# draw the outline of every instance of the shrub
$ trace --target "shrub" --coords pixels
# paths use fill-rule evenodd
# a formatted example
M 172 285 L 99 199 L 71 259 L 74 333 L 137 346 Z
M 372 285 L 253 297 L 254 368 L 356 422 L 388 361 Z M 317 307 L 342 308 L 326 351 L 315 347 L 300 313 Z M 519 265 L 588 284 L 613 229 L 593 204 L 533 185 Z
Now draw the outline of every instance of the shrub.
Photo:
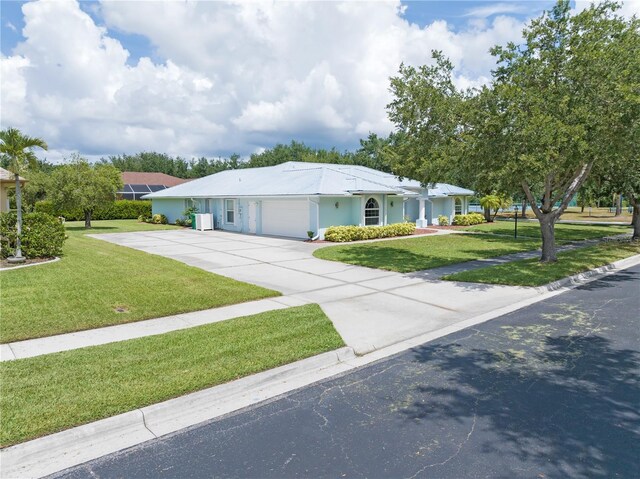
M 327 228 L 324 236 L 325 240 L 333 242 L 346 242 L 371 239 L 411 235 L 415 230 L 415 224 L 411 223 L 397 223 L 392 225 L 380 226 L 334 226 Z
M 439 215 L 438 218 L 438 224 L 441 226 L 447 226 L 449 225 L 449 221 L 448 217 L 443 215 Z
M 470 213 L 463 215 L 456 215 L 453 220 L 453 225 L 464 226 L 468 226 L 475 225 L 483 223 L 485 219 L 483 215 L 479 213 Z
M 22 247 L 22 253 L 27 258 L 47 258 L 61 255 L 63 244 L 66 238 L 65 230 L 63 225 L 58 218 L 44 213 L 28 213 L 23 216 Z M 16 213 L 0 213 L 0 257 L 5 258 L 14 254 L 16 243 Z
M 178 226 L 184 226 L 185 224 L 184 220 L 181 218 L 176 218 L 175 222 L 173 223 Z
M 140 222 L 144 222 L 146 221 L 146 217 L 143 215 L 139 215 L 137 221 Z
M 168 221 L 167 217 L 163 214 L 154 214 L 152 217 L 152 223 L 157 224 L 166 224 L 169 222 Z
M 147 217 L 151 217 L 151 201 L 144 200 L 140 201 L 128 200 L 118 200 L 95 210 L 92 215 L 92 220 L 136 219 L 142 216 Z M 49 214 L 55 216 L 62 216 L 68 221 L 75 221 L 84 220 L 84 214 L 81 210 L 63 211 L 55 209 L 52 202 L 48 201 L 40 201 L 35 203 L 35 211 Z

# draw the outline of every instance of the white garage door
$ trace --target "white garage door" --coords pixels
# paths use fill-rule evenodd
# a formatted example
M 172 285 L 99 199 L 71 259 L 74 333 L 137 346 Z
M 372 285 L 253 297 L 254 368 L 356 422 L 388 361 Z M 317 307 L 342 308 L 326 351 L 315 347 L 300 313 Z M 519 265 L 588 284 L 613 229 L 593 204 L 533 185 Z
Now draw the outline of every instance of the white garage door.
M 309 228 L 309 204 L 307 200 L 269 200 L 267 201 L 262 201 L 262 233 L 268 235 L 283 236 L 301 238 L 307 238 L 307 232 Z

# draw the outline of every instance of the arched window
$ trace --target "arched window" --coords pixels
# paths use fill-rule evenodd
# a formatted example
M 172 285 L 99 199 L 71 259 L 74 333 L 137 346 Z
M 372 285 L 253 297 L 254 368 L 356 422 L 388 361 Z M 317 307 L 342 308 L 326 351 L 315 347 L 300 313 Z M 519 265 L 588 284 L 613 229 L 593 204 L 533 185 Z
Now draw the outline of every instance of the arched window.
M 369 198 L 365 205 L 365 225 L 380 225 L 380 215 L 379 204 L 375 198 Z
M 455 198 L 455 215 L 461 215 L 462 213 L 462 202 L 461 198 Z

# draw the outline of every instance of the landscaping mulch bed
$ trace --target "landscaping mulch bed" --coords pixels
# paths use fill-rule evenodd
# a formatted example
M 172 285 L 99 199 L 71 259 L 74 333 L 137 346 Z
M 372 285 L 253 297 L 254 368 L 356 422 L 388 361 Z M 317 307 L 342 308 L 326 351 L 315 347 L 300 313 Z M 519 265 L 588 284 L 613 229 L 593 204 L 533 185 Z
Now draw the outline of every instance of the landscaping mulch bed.
M 437 225 L 439 226 L 434 225 L 434 226 L 429 227 L 436 230 L 462 230 L 466 228 L 469 228 L 469 226 L 455 225 L 441 226 Z
M 34 258 L 32 259 L 27 259 L 21 263 L 10 263 L 5 259 L 0 259 L 0 270 L 5 269 L 13 269 L 20 266 L 30 265 L 35 264 L 49 262 L 54 260 L 56 258 Z
M 416 228 L 412 234 L 413 235 L 419 235 L 434 234 L 438 232 L 434 229 L 420 228 Z M 357 243 L 364 242 L 377 241 L 383 239 L 400 239 L 407 236 L 396 236 L 398 237 L 380 238 L 374 238 L 367 240 L 363 240 L 351 242 L 348 243 Z M 345 244 L 343 243 L 338 243 L 325 240 L 305 240 L 305 242 L 314 243 L 325 244 Z

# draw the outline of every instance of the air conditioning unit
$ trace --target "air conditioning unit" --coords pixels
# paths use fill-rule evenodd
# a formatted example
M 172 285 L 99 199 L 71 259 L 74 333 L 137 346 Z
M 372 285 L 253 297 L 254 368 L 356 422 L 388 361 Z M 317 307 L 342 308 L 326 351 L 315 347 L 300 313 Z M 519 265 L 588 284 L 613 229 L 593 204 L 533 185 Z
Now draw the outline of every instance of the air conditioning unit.
M 201 231 L 210 230 L 214 230 L 213 214 L 195 214 L 195 229 Z

